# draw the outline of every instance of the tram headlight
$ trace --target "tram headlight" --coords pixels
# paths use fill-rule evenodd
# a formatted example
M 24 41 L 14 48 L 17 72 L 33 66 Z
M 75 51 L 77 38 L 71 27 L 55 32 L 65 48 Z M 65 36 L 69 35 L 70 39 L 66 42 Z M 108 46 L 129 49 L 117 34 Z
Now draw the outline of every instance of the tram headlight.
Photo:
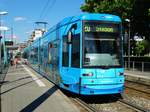
M 93 73 L 83 73 L 85 74 L 81 74 L 84 76 L 93 76 Z
M 119 76 L 123 76 L 125 74 L 123 72 L 119 72 Z

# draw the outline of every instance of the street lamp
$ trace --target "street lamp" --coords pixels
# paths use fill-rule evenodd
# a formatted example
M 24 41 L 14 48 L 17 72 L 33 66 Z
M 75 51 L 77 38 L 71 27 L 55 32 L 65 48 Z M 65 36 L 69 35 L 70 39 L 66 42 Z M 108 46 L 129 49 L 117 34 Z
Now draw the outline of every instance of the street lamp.
M 39 24 L 44 25 L 44 31 L 43 29 L 44 33 L 47 31 L 46 25 L 49 23 L 45 22 L 39 21 L 34 23 L 38 26 L 41 25 Z
M 130 31 L 131 23 L 130 19 L 125 19 L 126 22 L 128 22 L 128 29 L 129 27 L 128 32 L 128 68 L 130 71 Z
M 1 16 L 3 15 L 7 15 L 9 13 L 5 11 L 1 11 L 3 12 L 0 12 L 0 27 L 2 25 L 1 20 Z M 1 36 L 1 32 L 0 30 L 0 34 Z
M 6 66 L 7 62 L 7 51 L 5 43 L 6 39 L 5 37 L 6 35 L 6 31 L 7 31 L 11 30 L 7 27 L 3 27 L 4 35 L 4 39 L 3 43 L 4 49 L 4 63 Z
M 0 73 L 2 73 L 2 66 L 1 53 L 1 41 L 2 37 L 1 32 L 3 30 L 0 29 Z M 0 12 L 0 26 L 1 28 L 2 23 L 1 22 L 1 16 L 8 14 L 8 12 L 4 11 L 2 12 Z

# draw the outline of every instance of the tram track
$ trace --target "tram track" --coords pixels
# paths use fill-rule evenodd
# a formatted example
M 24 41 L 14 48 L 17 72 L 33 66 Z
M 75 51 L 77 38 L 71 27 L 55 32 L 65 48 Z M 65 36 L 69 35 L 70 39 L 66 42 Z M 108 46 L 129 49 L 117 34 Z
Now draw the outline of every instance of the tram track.
M 126 81 L 126 83 L 125 88 L 128 89 L 134 90 L 138 92 L 143 93 L 149 96 L 150 98 L 150 89 L 149 85 L 139 83 L 132 81 Z
M 150 111 L 144 108 L 134 104 L 126 100 L 125 101 L 125 97 L 124 99 L 119 99 L 118 97 L 118 101 L 128 106 L 136 111 L 140 112 L 138 111 L 143 112 L 147 112 Z M 117 98 L 117 97 L 116 96 L 116 98 Z
M 129 86 L 125 86 L 125 88 L 134 90 L 135 91 L 146 94 L 150 96 L 150 93 L 146 91 L 140 90 Z
M 119 97 L 113 96 L 112 95 L 113 99 L 118 99 L 116 102 L 112 102 L 104 104 L 105 103 L 96 103 L 95 104 L 93 100 L 93 103 L 88 103 L 83 100 L 80 98 L 72 98 L 72 100 L 79 104 L 81 106 L 88 112 L 114 112 L 114 111 L 117 112 L 128 112 L 126 111 L 131 112 L 148 112 L 150 111 L 146 109 L 138 106 L 132 103 L 125 100 L 126 99 L 121 99 L 117 98 Z M 111 106 L 113 107 L 117 106 L 115 107 L 119 106 L 118 110 L 116 109 L 112 110 L 114 109 L 110 109 L 110 111 L 109 110 L 108 108 L 112 107 Z M 96 100 L 98 99 L 94 99 Z M 95 101 L 96 102 L 98 101 Z
M 141 104 L 136 101 L 133 100 L 137 99 L 135 100 L 140 100 L 139 96 L 140 97 L 144 97 L 145 96 L 147 95 L 149 99 L 149 92 L 148 90 L 150 89 L 148 85 L 138 84 L 138 86 L 136 82 L 133 83 L 132 84 L 130 80 L 125 86 L 125 91 L 122 99 L 116 95 L 112 95 L 106 96 L 108 95 L 89 96 L 85 98 L 82 96 L 78 95 L 74 97 L 70 96 L 70 93 L 68 97 L 71 99 L 74 104 L 75 104 L 76 101 L 76 105 L 80 108 L 81 111 L 79 112 L 150 112 L 149 107 L 143 106 L 145 104 L 139 105 Z M 144 100 L 146 99 L 149 100 L 146 96 Z M 126 89 L 127 90 L 128 88 L 128 93 L 127 93 Z M 131 97 L 135 97 L 135 99 L 133 98 Z M 130 81 L 130 85 L 129 83 Z
M 132 81 L 127 81 L 126 79 L 125 90 L 125 94 L 123 95 L 127 96 L 123 98 L 127 100 L 127 101 L 131 101 L 133 104 L 134 105 L 139 108 L 143 111 L 146 112 L 150 112 L 150 89 L 149 85 L 145 84 Z
M 134 101 L 137 97 L 137 100 L 140 100 L 138 96 L 143 97 L 150 94 L 149 93 L 147 90 L 148 89 L 150 89 L 147 85 L 145 85 L 139 84 L 142 86 L 137 85 L 133 83 L 129 85 L 129 83 L 128 83 L 125 88 L 125 93 L 124 91 L 123 97 L 122 99 L 116 95 L 104 95 L 92 96 L 84 97 L 79 95 L 75 95 L 75 96 L 68 93 L 70 95 L 66 95 L 72 100 L 72 102 L 80 108 L 80 112 L 150 112 L 149 107 L 142 106 L 145 104 L 140 105 L 140 102 L 138 105 L 138 102 Z M 126 89 L 128 89 L 128 93 L 127 94 Z M 132 97 L 135 97 L 135 99 L 132 99 Z M 126 87 L 128 86 L 129 88 Z M 146 96 L 145 99 L 147 98 Z
M 91 106 L 80 99 L 78 98 L 72 98 L 72 100 L 76 102 L 80 105 L 86 110 L 89 112 L 99 112 L 97 109 Z
M 125 88 L 125 94 L 136 97 L 144 98 L 148 100 L 149 100 L 150 103 L 150 89 L 149 85 L 142 84 L 140 83 L 141 84 L 134 82 L 130 81 L 126 81 Z

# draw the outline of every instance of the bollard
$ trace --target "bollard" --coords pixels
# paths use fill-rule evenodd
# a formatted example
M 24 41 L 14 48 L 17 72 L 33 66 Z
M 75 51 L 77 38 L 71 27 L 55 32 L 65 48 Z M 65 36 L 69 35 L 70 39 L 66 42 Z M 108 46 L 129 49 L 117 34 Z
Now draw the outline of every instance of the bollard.
M 135 69 L 134 70 L 135 67 L 135 62 L 133 60 L 133 72 Z
M 144 72 L 144 62 L 142 62 L 142 72 Z

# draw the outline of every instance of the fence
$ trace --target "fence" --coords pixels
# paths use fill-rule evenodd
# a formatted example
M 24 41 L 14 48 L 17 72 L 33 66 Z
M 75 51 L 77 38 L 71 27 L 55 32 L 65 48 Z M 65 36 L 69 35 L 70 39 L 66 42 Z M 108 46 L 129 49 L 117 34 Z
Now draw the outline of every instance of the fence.
M 141 62 L 135 61 L 131 61 L 130 64 L 130 70 L 136 71 L 134 70 L 138 71 L 145 72 L 150 72 L 150 62 Z M 129 71 L 128 65 L 129 65 L 128 61 L 125 61 L 124 64 L 125 69 L 128 69 Z

